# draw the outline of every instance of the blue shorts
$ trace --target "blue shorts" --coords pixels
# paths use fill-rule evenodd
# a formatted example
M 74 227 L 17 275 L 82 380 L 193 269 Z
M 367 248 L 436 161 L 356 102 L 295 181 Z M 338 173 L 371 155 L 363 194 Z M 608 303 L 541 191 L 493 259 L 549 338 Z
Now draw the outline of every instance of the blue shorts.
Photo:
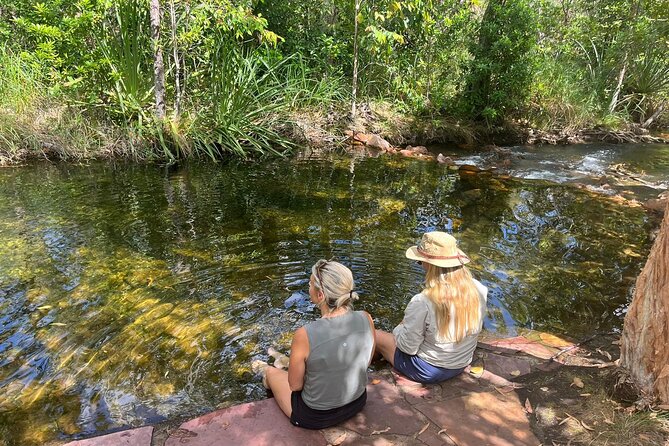
M 424 384 L 432 384 L 447 380 L 460 374 L 465 368 L 453 369 L 448 369 L 434 366 L 430 364 L 416 355 L 408 355 L 396 347 L 394 357 L 394 369 L 413 381 Z

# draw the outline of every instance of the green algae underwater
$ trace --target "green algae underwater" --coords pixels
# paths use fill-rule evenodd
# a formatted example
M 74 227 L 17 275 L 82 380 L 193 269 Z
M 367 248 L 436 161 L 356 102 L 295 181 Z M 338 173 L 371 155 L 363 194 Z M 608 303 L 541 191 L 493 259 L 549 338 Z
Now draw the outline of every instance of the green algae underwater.
M 306 295 L 311 264 L 320 258 L 335 258 L 352 268 L 360 298 L 356 308 L 370 311 L 378 327 L 389 329 L 399 322 L 408 299 L 421 288 L 421 269 L 404 257 L 404 251 L 426 231 L 438 229 L 453 232 L 472 259 L 472 272 L 490 288 L 485 330 L 499 336 L 511 336 L 526 328 L 576 335 L 620 328 L 633 282 L 650 247 L 650 225 L 644 212 L 569 186 L 534 180 L 517 180 L 487 175 L 460 175 L 439 165 L 408 159 L 386 158 L 353 160 L 335 157 L 322 160 L 275 160 L 258 163 L 190 163 L 179 166 L 95 163 L 80 166 L 44 163 L 0 170 L 0 445 L 38 445 L 202 412 L 266 396 L 249 365 L 254 358 L 265 359 L 268 346 L 288 349 L 292 331 L 317 316 Z

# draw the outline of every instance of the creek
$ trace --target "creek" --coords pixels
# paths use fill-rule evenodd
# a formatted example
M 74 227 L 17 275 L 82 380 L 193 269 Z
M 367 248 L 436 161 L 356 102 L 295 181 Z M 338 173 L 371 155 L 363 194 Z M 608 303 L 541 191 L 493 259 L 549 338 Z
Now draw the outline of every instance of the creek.
M 576 181 L 598 185 L 608 166 L 620 163 L 646 180 L 640 185 L 612 184 L 620 192 L 652 197 L 665 188 L 669 170 L 668 146 L 626 146 L 581 146 L 538 149 L 516 148 L 505 175 L 461 174 L 436 163 L 393 157 L 353 159 L 340 157 L 219 163 L 191 162 L 176 166 L 102 162 L 83 165 L 40 163 L 0 170 L 0 438 L 8 445 L 31 445 L 80 437 L 209 411 L 231 404 L 264 398 L 267 394 L 249 368 L 253 358 L 265 359 L 268 346 L 288 350 L 292 331 L 318 316 L 307 295 L 310 267 L 318 258 L 336 259 L 352 268 L 360 298 L 355 307 L 369 311 L 379 328 L 390 329 L 401 320 L 404 305 L 421 287 L 421 268 L 405 258 L 403 252 L 427 230 L 451 231 L 472 259 L 471 270 L 490 289 L 484 330 L 502 338 L 530 329 L 580 336 L 597 331 L 620 330 L 633 283 L 649 251 L 651 224 L 645 212 L 569 184 Z M 450 152 L 461 163 L 491 164 L 490 155 Z

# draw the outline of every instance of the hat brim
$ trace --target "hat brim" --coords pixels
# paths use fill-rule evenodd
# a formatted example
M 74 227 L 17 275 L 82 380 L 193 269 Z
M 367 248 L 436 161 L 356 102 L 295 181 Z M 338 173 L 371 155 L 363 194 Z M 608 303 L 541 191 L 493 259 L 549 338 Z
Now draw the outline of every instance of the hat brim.
M 450 267 L 456 267 L 461 266 L 470 262 L 468 256 L 461 250 L 456 248 L 458 253 L 459 258 L 447 259 L 435 259 L 427 257 L 423 255 L 418 252 L 417 246 L 412 246 L 406 250 L 405 256 L 410 259 L 424 262 L 429 263 L 436 266 L 449 268 Z

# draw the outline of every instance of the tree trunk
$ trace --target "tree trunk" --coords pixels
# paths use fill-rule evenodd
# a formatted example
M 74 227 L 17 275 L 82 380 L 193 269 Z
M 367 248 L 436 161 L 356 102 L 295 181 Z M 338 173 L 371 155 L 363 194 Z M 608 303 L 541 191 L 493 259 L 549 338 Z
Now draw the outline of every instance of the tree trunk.
M 354 43 L 353 66 L 352 89 L 352 102 L 351 115 L 352 119 L 355 119 L 357 110 L 356 108 L 357 92 L 358 68 L 358 17 L 360 9 L 361 0 L 355 0 L 354 25 Z
M 628 42 L 625 49 L 622 66 L 618 76 L 617 84 L 612 97 L 608 110 L 611 115 L 614 111 L 618 104 L 620 94 L 623 86 L 630 55 L 630 43 Z M 631 4 L 627 25 L 623 20 L 623 23 L 619 32 L 623 29 L 622 27 L 629 26 L 635 21 L 638 15 L 640 6 L 640 1 L 636 1 Z
M 663 113 L 665 105 L 665 103 L 662 103 L 656 110 L 641 126 L 643 128 L 648 128 L 654 121 L 656 119 Z
M 621 349 L 621 365 L 629 371 L 640 390 L 648 396 L 654 397 L 664 404 L 669 404 L 669 204 L 668 202 L 659 234 L 654 243 L 647 261 L 637 280 L 633 300 L 625 318 Z
M 618 99 L 624 82 L 625 75 L 627 68 L 627 63 L 628 55 L 626 51 L 624 58 L 622 67 L 619 73 L 617 84 L 613 94 L 612 99 L 609 105 L 609 113 L 612 114 L 615 110 L 618 103 Z
M 178 117 L 180 113 L 181 99 L 182 95 L 180 79 L 180 64 L 176 33 L 176 15 L 175 11 L 174 0 L 170 0 L 171 35 L 175 72 L 174 76 L 175 82 L 175 92 L 174 115 Z
M 164 65 L 161 45 L 160 44 L 160 25 L 161 21 L 160 0 L 150 0 L 150 14 L 152 41 L 154 49 L 154 84 L 155 106 L 155 113 L 157 118 L 162 120 L 165 116 L 165 102 L 164 98 L 165 94 Z

